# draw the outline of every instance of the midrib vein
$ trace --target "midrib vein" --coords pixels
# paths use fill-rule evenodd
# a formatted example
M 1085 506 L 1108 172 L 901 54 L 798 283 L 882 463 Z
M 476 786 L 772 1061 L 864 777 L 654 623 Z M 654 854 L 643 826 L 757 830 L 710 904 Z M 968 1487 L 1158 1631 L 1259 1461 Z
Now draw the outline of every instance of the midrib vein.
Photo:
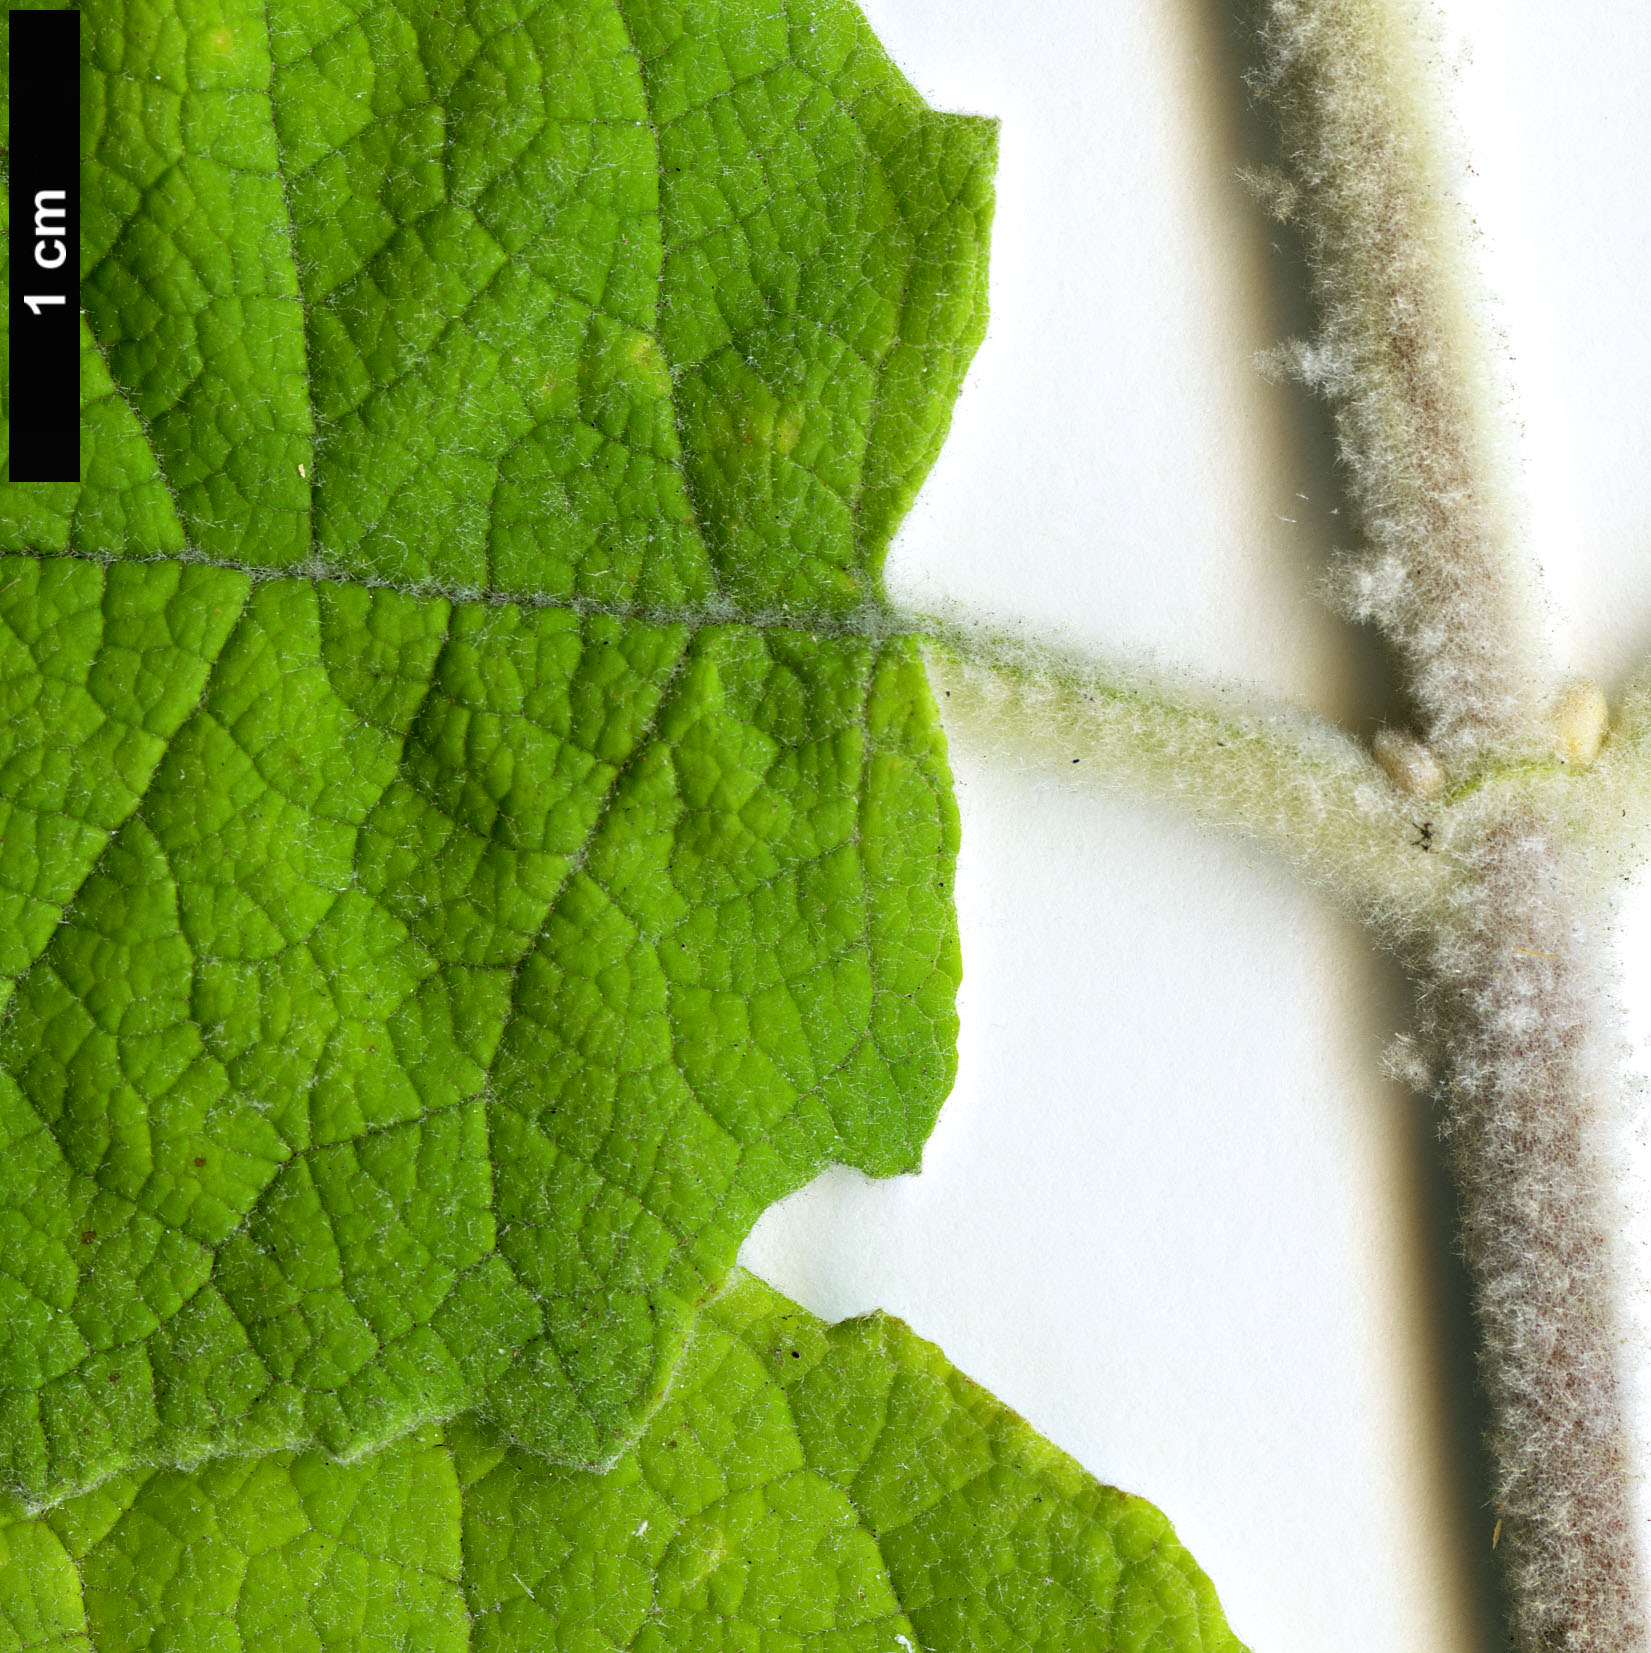
M 193 549 L 177 554 L 134 555 L 110 551 L 69 549 L 12 553 L 45 562 L 70 560 L 102 566 L 183 564 L 236 573 L 256 582 L 286 580 L 295 582 L 349 586 L 424 600 L 442 600 L 457 604 L 483 604 L 529 610 L 554 609 L 585 617 L 700 630 L 712 626 L 735 626 L 753 630 L 795 632 L 826 639 L 877 642 L 907 636 L 925 639 L 935 634 L 935 624 L 880 600 L 840 609 L 774 606 L 745 609 L 731 599 L 688 605 L 606 602 L 599 599 L 531 592 L 510 592 L 429 582 L 405 582 L 355 573 L 314 558 L 307 564 L 269 567 L 213 556 Z

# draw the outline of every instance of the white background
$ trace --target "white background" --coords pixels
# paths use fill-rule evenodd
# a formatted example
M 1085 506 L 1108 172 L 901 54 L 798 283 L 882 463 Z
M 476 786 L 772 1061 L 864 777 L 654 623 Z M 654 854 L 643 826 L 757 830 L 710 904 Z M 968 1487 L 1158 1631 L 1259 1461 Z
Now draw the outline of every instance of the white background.
M 1261 1653 L 1477 1653 L 1498 1645 L 1478 1594 L 1493 1521 L 1467 1477 L 1476 1420 L 1462 1408 L 1462 1306 L 1450 1274 L 1426 1107 L 1378 1075 L 1381 1049 L 1406 1020 L 1403 980 L 1360 936 L 1259 853 L 1065 776 L 1042 777 L 952 732 L 965 835 L 958 889 L 965 953 L 961 1076 L 917 1177 L 881 1183 L 834 1171 L 763 1220 L 743 1260 L 821 1314 L 895 1311 L 1098 1475 L 1158 1501 L 1217 1584 L 1237 1631 Z M 890 561 L 893 596 L 919 606 L 945 599 L 1075 637 L 1098 649 L 1260 686 L 1367 731 L 1387 705 L 1381 656 L 1315 599 L 1326 551 L 1350 538 L 1336 507 L 1323 411 L 1255 374 L 1251 355 L 1303 324 L 1287 268 L 1232 174 L 1255 150 L 1223 0 L 866 0 L 873 27 L 935 105 L 1003 120 L 990 331 L 960 403 L 950 441 Z M 1651 11 L 1623 0 L 1449 0 L 1449 24 L 1487 278 L 1500 304 L 1553 631 L 1562 660 L 1616 691 L 1651 646 Z M 1651 900 L 1624 924 L 1625 957 L 1651 952 Z M 1649 981 L 1634 991 L 1641 1053 L 1651 1024 Z

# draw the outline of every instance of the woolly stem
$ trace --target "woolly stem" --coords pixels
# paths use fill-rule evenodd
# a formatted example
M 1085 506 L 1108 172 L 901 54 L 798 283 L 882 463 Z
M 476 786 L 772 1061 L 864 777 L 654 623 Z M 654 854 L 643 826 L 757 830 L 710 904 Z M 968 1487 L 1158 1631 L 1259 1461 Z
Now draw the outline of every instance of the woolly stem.
M 1471 237 L 1454 192 L 1462 170 L 1437 91 L 1431 35 L 1414 0 L 1259 0 L 1261 66 L 1251 85 L 1276 113 L 1285 176 L 1270 189 L 1274 210 L 1300 219 L 1320 333 L 1275 353 L 1277 362 L 1325 392 L 1333 405 L 1338 443 L 1356 513 L 1372 550 L 1343 564 L 1339 595 L 1357 617 L 1374 621 L 1395 641 L 1428 739 L 1460 768 L 1484 748 L 1508 750 L 1533 742 L 1549 686 L 1533 622 L 1533 582 L 1507 477 L 1491 339 L 1469 274 Z
M 1450 857 L 1436 853 L 1416 802 L 1398 793 L 1365 748 L 1325 721 L 1293 708 L 1250 709 L 1210 690 L 1181 692 L 1138 674 L 970 626 L 931 620 L 920 623 L 929 637 L 930 675 L 943 696 L 947 717 L 986 735 L 1024 762 L 1068 770 L 1079 764 L 1084 778 L 1177 802 L 1206 823 L 1231 828 L 1269 847 L 1354 914 L 1388 937 L 1409 937 L 1444 919 L 1459 874 Z
M 1342 590 L 1354 612 L 1381 625 L 1395 642 L 1427 735 L 1457 774 L 1503 772 L 1461 808 L 1453 836 L 1468 876 L 1452 892 L 1455 910 L 1434 932 L 1421 1002 L 1444 1073 L 1439 1099 L 1459 1193 L 1464 1248 L 1473 1280 L 1516 1643 L 1530 1653 L 1639 1653 L 1648 1646 L 1631 1506 L 1628 1437 L 1619 1390 L 1612 1184 L 1603 1126 L 1615 1089 L 1600 926 L 1584 892 L 1598 878 L 1534 801 L 1564 785 L 1537 752 L 1586 766 L 1595 754 L 1604 716 L 1593 690 L 1555 700 L 1532 622 L 1535 590 L 1504 470 L 1491 344 L 1469 276 L 1471 237 L 1454 195 L 1461 169 L 1432 72 L 1438 53 L 1415 0 L 1262 0 L 1260 93 L 1275 107 L 1288 183 L 1298 205 L 1321 332 L 1292 362 L 1331 399 L 1351 494 L 1372 552 L 1345 568 Z M 1589 800 L 1596 814 L 1610 786 L 1644 782 L 1625 755 Z
M 1535 588 L 1502 455 L 1492 345 L 1467 273 L 1471 238 L 1453 196 L 1460 170 L 1430 74 L 1436 56 L 1416 0 L 1258 0 L 1263 67 L 1253 84 L 1276 109 L 1286 175 L 1268 188 L 1276 210 L 1301 217 L 1320 334 L 1283 354 L 1331 399 L 1352 500 L 1372 550 L 1344 566 L 1343 596 L 1394 640 L 1432 752 L 1394 732 L 1378 765 L 1349 739 L 1304 714 L 1256 713 L 1176 698 L 1159 684 L 938 621 L 931 661 L 951 714 L 1010 738 L 1022 757 L 1101 772 L 1268 843 L 1358 913 L 1385 942 L 1419 961 L 1423 1029 L 1442 1075 L 1437 1094 L 1459 1195 L 1464 1248 L 1474 1291 L 1515 1640 L 1522 1653 L 1648 1653 L 1621 1383 L 1610 1141 L 1618 1095 L 1599 890 L 1643 836 L 1651 774 L 1651 685 L 1638 691 L 1594 775 L 1605 713 L 1596 690 L 1556 696 L 1534 627 Z
M 1456 913 L 1438 935 L 1422 998 L 1424 1024 L 1443 1063 L 1438 1095 L 1460 1198 L 1465 1256 L 1474 1287 L 1483 1379 L 1490 1404 L 1496 1494 L 1518 1648 L 1549 1653 L 1634 1653 L 1648 1645 L 1631 1492 L 1630 1452 L 1619 1386 L 1615 1207 L 1608 1159 L 1618 1092 L 1599 918 L 1575 892 L 1580 881 L 1567 849 L 1548 823 L 1526 812 L 1502 820 L 1481 836 L 1467 881 L 1454 892 Z
M 1496 1496 L 1518 1648 L 1524 1653 L 1643 1653 L 1648 1644 L 1632 1506 L 1630 1450 L 1618 1377 L 1617 1215 L 1609 1155 L 1620 1102 L 1601 886 L 1587 824 L 1616 811 L 1616 795 L 1651 766 L 1642 742 L 1619 739 L 1618 774 L 1578 776 L 1552 761 L 1484 771 L 1454 799 L 1423 804 L 1397 787 L 1362 747 L 1326 723 L 1294 710 L 1251 711 L 1176 692 L 1147 678 L 960 624 L 917 621 L 949 720 L 987 735 L 1024 762 L 1150 793 L 1268 845 L 1366 921 L 1377 937 L 1418 964 L 1424 1040 L 1441 1079 L 1436 1094 L 1459 1195 L 1464 1250 L 1473 1284 L 1483 1382 L 1491 1407 Z

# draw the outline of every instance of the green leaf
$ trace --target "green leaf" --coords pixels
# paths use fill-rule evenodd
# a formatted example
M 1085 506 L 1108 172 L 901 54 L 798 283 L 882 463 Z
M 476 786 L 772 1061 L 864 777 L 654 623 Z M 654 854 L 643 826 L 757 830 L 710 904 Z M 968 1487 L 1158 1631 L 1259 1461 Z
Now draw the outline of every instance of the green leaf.
M 547 1647 L 669 1653 L 764 1648 L 825 1653 L 972 1653 L 1001 1646 L 1036 1653 L 1241 1653 L 1209 1583 L 1153 1506 L 1095 1482 L 892 1318 L 824 1325 L 750 1276 L 740 1276 L 701 1316 L 670 1396 L 637 1443 L 605 1475 L 557 1468 L 467 1421 L 422 1431 L 357 1464 L 287 1454 L 126 1476 L 7 1531 L 49 1551 L 70 1588 L 59 1614 L 95 1653 L 188 1647 L 192 1653 L 353 1653 L 357 1648 L 415 1646 L 436 1653 L 531 1653 Z M 0 1624 L 24 1621 L 35 1605 L 10 1573 L 0 1572 Z
M 16 1507 L 0 1508 L 0 1653 L 28 1653 L 48 1647 L 62 1653 L 92 1653 L 87 1639 L 80 1581 L 75 1566 L 56 1534 L 41 1520 L 31 1519 Z
M 883 609 L 878 574 L 887 540 L 933 457 L 981 327 L 994 127 L 925 108 L 844 0 L 90 0 L 84 9 L 84 483 L 0 486 L 0 1266 L 0 1475 L 38 1502 L 134 1467 L 308 1445 L 350 1455 L 476 1405 L 514 1440 L 569 1464 L 607 1461 L 656 1407 L 693 1322 L 759 1211 L 836 1159 L 880 1175 L 912 1167 L 953 1075 L 955 815 L 936 716 L 915 649 Z

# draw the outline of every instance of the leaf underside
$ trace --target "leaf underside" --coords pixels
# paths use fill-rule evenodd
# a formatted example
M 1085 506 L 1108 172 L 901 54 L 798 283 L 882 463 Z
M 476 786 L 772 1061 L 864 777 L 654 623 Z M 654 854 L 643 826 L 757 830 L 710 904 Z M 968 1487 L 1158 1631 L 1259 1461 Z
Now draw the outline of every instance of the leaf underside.
M 342 1653 L 362 1647 L 415 1647 L 428 1653 L 530 1653 L 550 1647 L 680 1653 L 767 1649 L 845 1653 L 969 1653 L 995 1647 L 1038 1653 L 1240 1653 L 1208 1582 L 1151 1505 L 1097 1484 L 898 1323 L 881 1316 L 828 1328 L 750 1276 L 739 1276 L 698 1320 L 672 1392 L 636 1444 L 604 1475 L 552 1466 L 467 1419 L 423 1429 L 356 1465 L 292 1453 L 123 1475 L 32 1520 L 15 1511 L 0 1535 L 13 1560 L 0 1568 L 0 1651 L 46 1645 L 95 1653 L 188 1647 L 194 1653 Z
M 913 1166 L 952 1078 L 958 952 L 950 894 L 957 824 L 936 716 L 914 647 L 882 618 L 878 572 L 887 539 L 933 456 L 982 323 L 994 126 L 927 110 L 845 4 L 306 0 L 95 0 L 84 9 L 85 483 L 0 491 L 0 792 L 0 1474 L 36 1502 L 128 1466 L 310 1444 L 347 1454 L 476 1405 L 520 1443 L 568 1464 L 609 1459 L 656 1405 L 694 1317 L 760 1211 L 835 1159 L 881 1175 Z
M 843 0 L 91 0 L 83 18 L 83 484 L 0 486 L 0 1471 L 0 1650 L 604 1649 L 862 1653 L 1001 1647 L 1235 1653 L 1212 1589 L 1153 1508 L 1094 1482 L 892 1320 L 826 1327 L 732 1266 L 755 1216 L 834 1160 L 882 1175 L 914 1167 L 954 1073 L 956 815 L 938 722 L 916 649 L 882 602 L 886 543 L 933 459 L 983 323 L 994 123 L 929 111 Z

